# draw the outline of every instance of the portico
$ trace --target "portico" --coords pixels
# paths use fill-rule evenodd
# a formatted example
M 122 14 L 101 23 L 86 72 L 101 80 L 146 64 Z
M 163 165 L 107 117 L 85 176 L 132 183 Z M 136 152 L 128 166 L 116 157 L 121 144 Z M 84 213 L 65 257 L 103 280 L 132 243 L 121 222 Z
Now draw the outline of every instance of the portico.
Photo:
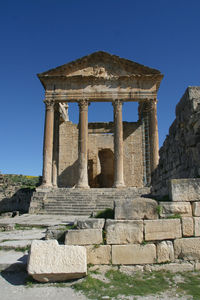
M 46 106 L 43 157 L 43 181 L 42 186 L 47 187 L 58 186 L 59 168 L 61 168 L 61 162 L 62 152 L 59 158 L 59 127 L 62 122 L 69 122 L 67 109 L 71 102 L 77 102 L 79 107 L 79 119 L 77 148 L 78 146 L 77 180 L 74 187 L 81 188 L 89 188 L 88 179 L 88 110 L 90 102 L 111 102 L 113 106 L 114 121 L 113 125 L 114 175 L 113 187 L 120 188 L 127 186 L 124 177 L 124 144 L 122 110 L 123 105 L 129 101 L 135 101 L 139 103 L 139 123 L 143 137 L 143 149 L 139 149 L 143 154 L 143 172 L 147 183 L 150 183 L 151 172 L 155 169 L 158 163 L 158 138 L 157 115 L 157 92 L 163 76 L 158 70 L 152 69 L 131 61 L 103 52 L 97 52 L 72 62 L 46 72 L 37 74 L 45 89 L 45 98 L 44 102 Z M 73 146 L 66 143 L 69 148 Z

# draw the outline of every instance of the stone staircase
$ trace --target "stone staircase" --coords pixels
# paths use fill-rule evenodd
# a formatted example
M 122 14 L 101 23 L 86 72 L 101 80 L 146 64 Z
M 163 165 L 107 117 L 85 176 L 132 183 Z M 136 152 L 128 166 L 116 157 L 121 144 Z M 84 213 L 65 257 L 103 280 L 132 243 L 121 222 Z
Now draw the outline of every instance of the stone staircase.
M 114 208 L 114 200 L 119 200 L 130 199 L 151 193 L 149 188 L 126 188 L 122 189 L 110 188 L 92 188 L 87 190 L 75 188 L 61 188 L 43 189 L 39 188 L 34 193 L 31 200 L 29 211 L 29 213 L 49 214 L 62 215 L 84 215 L 88 216 L 92 214 L 106 209 L 107 208 Z

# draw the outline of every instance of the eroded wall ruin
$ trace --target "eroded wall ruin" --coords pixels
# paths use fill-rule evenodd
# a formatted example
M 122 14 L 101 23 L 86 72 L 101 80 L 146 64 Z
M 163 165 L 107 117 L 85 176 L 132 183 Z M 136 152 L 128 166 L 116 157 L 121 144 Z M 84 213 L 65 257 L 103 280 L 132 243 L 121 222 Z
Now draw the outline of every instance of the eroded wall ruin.
M 159 164 L 153 175 L 152 182 L 154 194 L 163 195 L 168 195 L 168 183 L 170 179 L 177 178 L 175 179 L 184 178 L 200 178 L 200 161 L 199 157 L 200 149 L 200 86 L 193 87 L 188 87 L 180 101 L 176 107 L 176 118 L 170 127 L 169 132 L 159 152 L 160 156 Z

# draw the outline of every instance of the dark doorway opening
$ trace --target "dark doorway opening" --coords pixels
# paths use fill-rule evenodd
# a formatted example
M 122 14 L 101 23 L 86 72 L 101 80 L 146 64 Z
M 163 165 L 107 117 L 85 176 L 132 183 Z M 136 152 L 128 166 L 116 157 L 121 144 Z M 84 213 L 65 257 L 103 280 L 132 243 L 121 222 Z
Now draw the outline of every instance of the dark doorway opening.
M 102 187 L 109 188 L 113 186 L 114 178 L 114 155 L 111 149 L 103 149 L 98 152 L 98 154 L 101 168 L 101 172 L 98 177 L 98 183 L 99 187 Z

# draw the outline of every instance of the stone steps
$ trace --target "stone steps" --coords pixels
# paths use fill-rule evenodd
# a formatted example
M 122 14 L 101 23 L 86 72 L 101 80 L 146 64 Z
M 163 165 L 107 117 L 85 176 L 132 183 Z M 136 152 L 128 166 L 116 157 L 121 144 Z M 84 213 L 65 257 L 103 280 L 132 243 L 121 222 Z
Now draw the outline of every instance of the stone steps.
M 108 208 L 113 208 L 114 204 L 114 200 L 119 200 L 132 199 L 140 196 L 143 194 L 149 194 L 150 190 L 149 188 L 131 188 L 119 189 L 111 188 L 105 189 L 107 188 L 99 189 L 101 188 L 84 190 L 85 189 L 60 188 L 43 190 L 39 188 L 32 196 L 29 213 L 46 213 L 50 214 L 71 215 L 90 215 L 91 213 L 101 211 Z

